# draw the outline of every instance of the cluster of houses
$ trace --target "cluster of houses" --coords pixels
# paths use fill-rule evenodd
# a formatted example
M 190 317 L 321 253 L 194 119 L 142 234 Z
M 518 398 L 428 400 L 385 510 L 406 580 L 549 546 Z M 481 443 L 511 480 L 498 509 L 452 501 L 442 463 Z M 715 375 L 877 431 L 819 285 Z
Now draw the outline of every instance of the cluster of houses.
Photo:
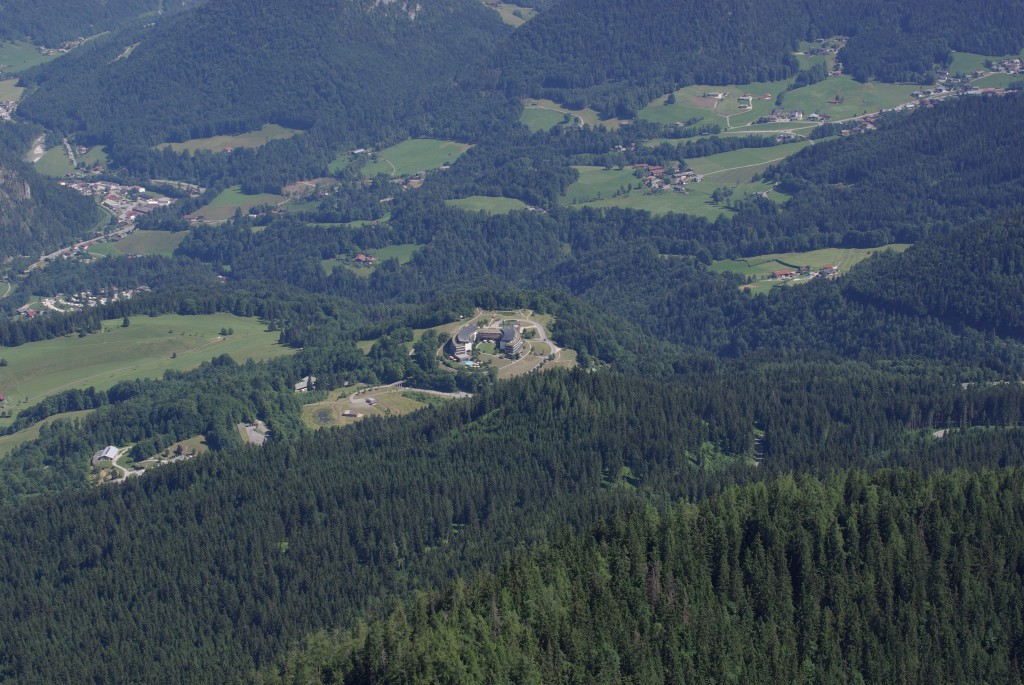
M 111 182 L 62 181 L 61 184 L 87 196 L 96 198 L 100 204 L 115 216 L 119 224 L 128 224 L 135 221 L 138 217 L 172 204 L 177 200 L 169 197 L 152 197 L 146 194 L 146 188 L 139 186 L 126 186 Z
M 809 121 L 828 121 L 831 115 L 815 113 L 806 114 L 802 111 L 798 109 L 789 110 L 777 108 L 772 111 L 770 115 L 760 117 L 755 123 L 759 124 L 776 123 L 800 122 L 806 119 Z M 837 102 L 830 100 L 828 104 L 837 104 Z
M 703 176 L 689 169 L 666 169 L 660 165 L 636 164 L 632 168 L 641 178 L 644 186 L 652 190 L 661 190 L 667 188 L 671 188 L 679 190 L 685 185 L 691 183 L 697 183 L 703 180 Z
M 50 298 L 42 298 L 40 302 L 41 310 L 37 310 L 30 304 L 24 305 L 16 310 L 21 317 L 30 319 L 48 311 L 59 313 L 66 313 L 70 311 L 77 311 L 124 300 L 130 300 L 135 294 L 150 291 L 149 286 L 140 286 L 136 288 L 122 289 L 112 286 L 111 288 L 101 290 L 98 294 L 88 291 L 67 295 L 62 293 Z
M 825 265 L 815 272 L 811 266 L 802 266 L 795 270 L 789 269 L 785 269 L 774 271 L 769 278 L 776 280 L 790 280 L 798 277 L 805 278 L 821 277 L 830 278 L 836 278 L 839 274 L 839 267 L 832 265 Z
M 87 40 L 83 37 L 78 37 L 74 39 L 62 42 L 58 48 L 51 48 L 43 46 L 37 46 L 40 54 L 48 56 L 58 56 L 66 53 L 78 47 Z

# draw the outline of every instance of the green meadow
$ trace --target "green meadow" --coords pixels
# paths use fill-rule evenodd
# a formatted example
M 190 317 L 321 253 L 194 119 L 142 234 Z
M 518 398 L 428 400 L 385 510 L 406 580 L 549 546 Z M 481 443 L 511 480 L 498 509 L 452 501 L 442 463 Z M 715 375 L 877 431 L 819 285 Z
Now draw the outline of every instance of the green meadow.
M 363 177 L 371 178 L 381 173 L 391 176 L 405 176 L 438 168 L 452 163 L 472 146 L 452 141 L 424 138 L 417 138 L 404 141 L 394 146 L 375 152 L 376 159 L 369 162 L 362 170 Z
M 921 86 L 881 83 L 877 82 L 861 83 L 848 76 L 829 77 L 818 83 L 791 91 L 785 94 L 782 107 L 789 110 L 798 109 L 807 114 L 813 113 L 828 114 L 835 121 L 894 107 L 914 100 L 911 94 Z M 828 104 L 830 100 L 839 100 L 839 104 Z
M 71 421 L 89 415 L 93 410 L 85 410 L 61 413 L 51 416 L 20 431 L 9 435 L 0 436 L 0 460 L 22 445 L 38 438 L 42 427 L 53 423 L 58 420 L 64 420 Z
M 768 165 L 782 160 L 796 153 L 811 144 L 810 141 L 802 140 L 796 142 L 764 148 L 746 148 L 688 160 L 688 166 L 705 177 L 704 184 L 709 182 L 719 184 L 722 178 L 735 178 L 724 175 L 730 172 L 739 172 L 738 177 L 748 181 L 753 174 L 763 170 Z
M 8 79 L 4 80 L 0 80 L 0 101 L 11 101 L 16 102 L 20 100 L 21 96 L 25 89 L 16 85 L 18 79 Z
M 721 178 L 714 176 L 699 183 L 688 184 L 681 190 L 668 189 L 653 191 L 643 187 L 630 169 L 619 170 L 615 169 L 607 170 L 602 167 L 575 167 L 580 173 L 580 179 L 569 187 L 562 203 L 603 207 L 617 207 L 649 211 L 654 215 L 662 215 L 672 212 L 689 214 L 713 219 L 731 210 L 724 204 L 715 203 L 712 199 L 712 194 L 716 188 L 725 186 L 733 189 L 732 201 L 742 200 L 755 194 L 767 194 L 768 198 L 780 202 L 787 197 L 772 190 L 771 185 L 762 181 L 754 182 L 750 179 L 758 169 L 752 168 L 726 171 Z M 620 191 L 624 187 L 629 189 L 625 192 Z
M 482 211 L 491 214 L 506 214 L 524 209 L 528 206 L 520 200 L 502 197 L 480 196 L 472 196 L 465 198 L 445 201 L 447 205 L 474 212 Z
M 770 254 L 732 260 L 718 260 L 709 265 L 709 270 L 716 273 L 732 272 L 755 280 L 740 287 L 754 294 L 765 294 L 773 288 L 797 285 L 805 282 L 809 279 L 779 280 L 769 278 L 775 271 L 787 269 L 793 270 L 805 266 L 810 266 L 812 270 L 816 271 L 827 265 L 839 266 L 842 273 L 874 254 L 886 251 L 902 252 L 909 248 L 910 244 L 889 244 L 874 248 L 827 248 L 813 251 Z
M 206 150 L 216 152 L 223 151 L 228 148 L 258 148 L 272 140 L 289 138 L 302 132 L 301 130 L 288 128 L 275 124 L 266 124 L 259 129 L 235 135 L 221 135 L 205 138 L 192 139 L 184 142 L 164 143 L 157 146 L 158 149 L 170 148 L 176 152 L 195 152 L 201 150 Z
M 347 268 L 361 276 L 369 276 L 381 262 L 396 258 L 400 265 L 408 263 L 419 248 L 424 246 L 420 244 L 396 244 L 381 248 L 364 251 L 364 254 L 377 258 L 377 264 L 371 265 L 359 265 L 349 256 L 340 256 L 334 259 L 320 260 L 325 272 L 329 274 L 339 268 Z
M 617 128 L 621 124 L 618 119 L 602 120 L 597 112 L 590 108 L 576 110 L 570 109 L 549 99 L 541 99 L 527 98 L 523 100 L 524 110 L 519 120 L 533 130 L 549 129 L 555 125 L 562 122 L 566 114 L 574 119 L 574 123 L 579 125 L 602 126 L 611 129 Z
M 90 253 L 108 256 L 116 256 L 129 254 L 170 256 L 187 235 L 187 231 L 172 232 L 167 231 L 138 230 L 116 242 L 95 244 L 88 249 Z
M 675 104 L 667 104 L 669 95 L 657 98 L 640 111 L 639 118 L 667 125 L 695 120 L 708 124 L 717 124 L 724 130 L 730 127 L 743 126 L 771 113 L 775 106 L 775 98 L 788 87 L 789 81 L 778 81 L 724 86 L 711 86 L 695 85 L 685 87 L 674 92 Z M 742 103 L 738 98 L 751 94 L 750 109 L 741 108 Z M 714 94 L 721 94 L 725 96 L 717 99 Z
M 43 175 L 55 178 L 62 178 L 74 172 L 75 170 L 67 156 L 66 152 L 63 146 L 59 145 L 49 149 L 45 153 L 35 164 L 35 170 L 39 173 Z
M 810 141 L 801 141 L 765 148 L 749 148 L 688 160 L 686 165 L 705 176 L 702 182 L 688 184 L 679 189 L 648 190 L 634 175 L 631 168 L 611 169 L 595 166 L 576 166 L 581 177 L 568 188 L 562 199 L 563 204 L 585 204 L 593 206 L 629 208 L 648 211 L 655 215 L 677 212 L 713 219 L 730 210 L 727 204 L 713 202 L 712 195 L 717 188 L 725 187 L 732 190 L 731 203 L 759 194 L 777 202 L 785 201 L 786 196 L 773 190 L 770 184 L 752 179 L 771 164 L 782 160 L 809 145 Z
M 56 59 L 57 55 L 51 56 L 44 55 L 39 52 L 38 48 L 31 44 L 19 41 L 12 42 L 0 42 L 0 64 L 5 72 L 16 73 L 37 65 Z
M 267 331 L 265 325 L 255 318 L 244 318 L 226 314 L 192 316 L 166 315 L 155 317 L 139 316 L 129 318 L 129 327 L 123 327 L 121 318 L 104 322 L 103 331 L 81 337 L 71 335 L 49 340 L 30 343 L 3 351 L 8 365 L 0 368 L 0 391 L 6 395 L 11 409 L 16 412 L 34 404 L 44 397 L 67 389 L 92 387 L 106 389 L 123 380 L 160 377 L 167 369 L 187 370 L 224 353 L 241 362 L 249 358 L 259 361 L 291 353 L 290 349 L 277 344 L 278 334 Z M 233 329 L 233 335 L 221 336 L 219 332 L 225 328 Z
M 551 129 L 560 124 L 564 121 L 565 114 L 561 112 L 537 107 L 524 109 L 520 117 L 520 122 L 532 131 L 546 131 Z
M 197 216 L 204 216 L 206 221 L 225 221 L 231 218 L 238 208 L 245 212 L 253 207 L 264 205 L 277 205 L 283 202 L 285 198 L 281 195 L 264 193 L 255 195 L 247 195 L 241 192 L 241 187 L 237 185 L 228 188 L 223 191 L 207 205 L 197 210 L 193 214 Z
M 86 154 L 78 156 L 78 160 L 81 165 L 87 168 L 91 168 L 97 164 L 107 167 L 109 161 L 105 150 L 103 146 L 95 146 L 88 149 Z
M 949 75 L 954 75 L 960 73 L 968 75 L 972 74 L 977 71 L 986 71 L 985 62 L 989 60 L 996 61 L 1007 59 L 1020 58 L 1020 54 L 1015 55 L 997 56 L 987 56 L 974 53 L 962 52 L 953 51 L 953 59 L 948 69 Z

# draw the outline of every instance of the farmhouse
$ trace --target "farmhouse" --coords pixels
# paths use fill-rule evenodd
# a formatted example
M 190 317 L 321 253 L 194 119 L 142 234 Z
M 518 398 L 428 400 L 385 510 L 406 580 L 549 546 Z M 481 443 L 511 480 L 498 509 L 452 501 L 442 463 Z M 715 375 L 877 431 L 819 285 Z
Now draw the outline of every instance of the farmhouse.
M 795 276 L 795 272 L 791 270 L 787 269 L 773 271 L 773 277 L 777 279 L 790 279 Z
M 521 332 L 516 326 L 508 325 L 501 327 L 479 328 L 472 323 L 460 329 L 451 339 L 450 344 L 455 357 L 461 361 L 470 361 L 473 343 L 487 341 L 496 343 L 500 351 L 509 354 L 517 354 L 521 351 L 523 344 Z
M 307 392 L 315 389 L 317 378 L 310 375 L 304 378 L 294 385 L 295 392 Z
M 98 466 L 101 461 L 107 461 L 114 462 L 118 457 L 120 452 L 119 448 L 112 446 L 107 446 L 102 450 L 95 452 L 91 459 L 91 465 L 94 467 Z

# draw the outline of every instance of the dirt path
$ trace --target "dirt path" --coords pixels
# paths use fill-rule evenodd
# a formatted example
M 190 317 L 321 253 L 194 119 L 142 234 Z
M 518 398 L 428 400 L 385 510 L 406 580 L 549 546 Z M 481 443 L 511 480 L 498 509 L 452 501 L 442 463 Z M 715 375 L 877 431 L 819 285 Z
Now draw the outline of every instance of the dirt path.
M 781 161 L 787 158 L 789 155 L 757 163 L 745 165 L 713 171 L 702 174 L 703 178 L 714 174 L 741 169 L 762 166 Z
M 13 288 L 10 282 L 8 282 L 3 285 L 6 285 L 6 291 L 2 294 L 4 295 L 0 295 L 0 299 L 4 299 L 9 295 Z

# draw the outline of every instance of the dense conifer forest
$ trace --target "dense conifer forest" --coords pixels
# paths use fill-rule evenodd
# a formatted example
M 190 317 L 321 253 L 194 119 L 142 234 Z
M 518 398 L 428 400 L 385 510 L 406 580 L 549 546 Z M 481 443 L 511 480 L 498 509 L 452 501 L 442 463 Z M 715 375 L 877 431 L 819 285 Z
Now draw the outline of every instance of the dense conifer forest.
M 619 513 L 576 539 L 520 550 L 495 573 L 419 595 L 382 618 L 341 633 L 313 637 L 278 670 L 267 669 L 256 683 L 458 682 L 545 683 L 788 682 L 1019 682 L 1024 602 L 1020 586 L 1022 473 L 1012 470 L 922 476 L 913 470 L 845 471 L 824 481 L 804 476 L 728 489 L 701 505 L 681 504 L 667 510 L 638 507 Z

